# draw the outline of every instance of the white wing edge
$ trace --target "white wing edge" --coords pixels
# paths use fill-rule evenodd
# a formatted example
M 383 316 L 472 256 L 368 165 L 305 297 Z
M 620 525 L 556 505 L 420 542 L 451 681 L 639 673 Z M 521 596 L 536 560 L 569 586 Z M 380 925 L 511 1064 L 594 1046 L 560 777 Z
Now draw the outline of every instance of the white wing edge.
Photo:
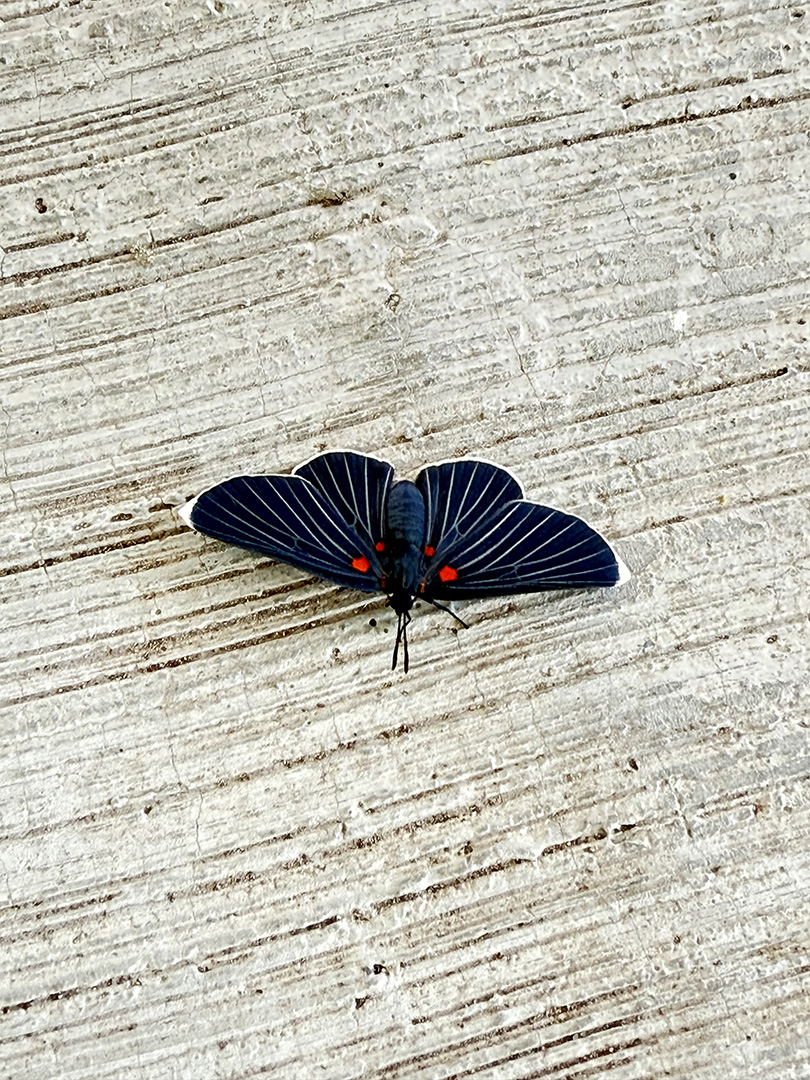
M 522 497 L 522 501 L 533 501 L 526 499 L 524 486 L 519 477 L 509 468 L 480 456 L 464 456 L 464 457 L 452 459 L 442 459 L 438 461 L 433 461 L 421 466 L 418 472 L 423 471 L 428 468 L 443 465 L 463 463 L 478 463 L 490 466 L 500 471 L 505 473 L 517 484 L 521 491 Z
M 386 459 L 354 449 L 349 449 L 341 447 L 317 452 L 306 459 L 294 467 L 289 474 L 267 474 L 270 475 L 296 475 L 300 469 L 309 464 L 318 458 L 330 454 L 351 454 L 370 459 L 377 462 L 387 465 L 395 472 L 394 466 Z
M 619 576 L 613 587 L 617 587 L 626 583 L 631 579 L 631 573 L 629 569 L 620 557 L 616 554 L 615 550 L 611 549 L 612 550 L 618 566 Z
M 178 515 L 188 527 L 194 529 L 191 519 L 191 517 L 194 507 L 198 500 L 199 496 L 197 496 L 181 506 L 177 508 Z

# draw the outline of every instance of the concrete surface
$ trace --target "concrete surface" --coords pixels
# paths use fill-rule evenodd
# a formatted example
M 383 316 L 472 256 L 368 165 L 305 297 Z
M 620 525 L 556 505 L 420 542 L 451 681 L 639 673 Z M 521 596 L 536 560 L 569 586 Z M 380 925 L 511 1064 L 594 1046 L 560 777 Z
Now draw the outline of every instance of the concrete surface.
M 5 0 L 0 35 L 0 104 L 2 655 L 0 1076 L 12 1078 L 584 1078 L 804 1078 L 810 1076 L 810 844 L 807 665 L 810 546 L 808 422 L 808 11 L 751 0 L 590 4 L 242 3 Z M 322 448 L 378 452 L 408 476 L 430 461 L 474 452 L 513 469 L 532 497 L 580 514 L 613 541 L 635 576 L 621 591 L 464 603 L 467 632 L 442 613 L 420 609 L 411 628 L 411 673 L 390 673 L 393 615 L 375 601 L 198 537 L 181 526 L 174 507 L 206 486 L 236 472 L 285 470 Z

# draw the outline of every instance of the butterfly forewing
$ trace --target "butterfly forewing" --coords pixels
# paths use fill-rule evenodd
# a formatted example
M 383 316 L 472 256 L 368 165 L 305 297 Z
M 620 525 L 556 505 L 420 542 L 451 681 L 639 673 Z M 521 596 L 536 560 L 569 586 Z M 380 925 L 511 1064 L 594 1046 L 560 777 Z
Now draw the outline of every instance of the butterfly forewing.
M 485 462 L 472 460 L 460 460 L 426 467 L 417 477 L 416 483 L 425 500 L 427 525 L 426 546 L 431 561 L 439 562 L 449 550 L 478 528 L 482 520 L 503 505 L 522 498 L 523 492 L 519 483 L 505 470 Z
M 344 585 L 366 591 L 380 590 L 381 569 L 374 544 L 362 521 L 354 515 L 350 524 L 316 485 L 300 475 L 236 476 L 204 492 L 186 508 L 183 516 L 193 528 L 211 537 L 265 554 Z M 370 499 L 365 509 L 373 521 L 383 511 Z
M 321 454 L 295 469 L 293 474 L 311 482 L 325 500 L 341 518 L 367 540 L 372 548 L 382 538 L 384 530 L 384 509 L 394 470 L 387 462 L 355 452 L 340 451 Z

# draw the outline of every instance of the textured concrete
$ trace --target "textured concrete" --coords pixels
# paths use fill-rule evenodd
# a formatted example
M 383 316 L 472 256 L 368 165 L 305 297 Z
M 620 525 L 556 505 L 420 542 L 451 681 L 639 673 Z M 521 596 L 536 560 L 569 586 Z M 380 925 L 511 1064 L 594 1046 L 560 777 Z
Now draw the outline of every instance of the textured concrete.
M 807 688 L 810 491 L 808 11 L 751 0 L 585 4 L 368 4 L 344 0 L 283 4 L 5 0 L 0 38 L 0 362 L 2 654 L 0 780 L 0 1076 L 12 1078 L 450 1078 L 807 1078 L 810 1055 L 810 834 Z M 393 615 L 375 601 L 201 538 L 181 526 L 175 506 L 234 472 L 282 470 L 334 446 L 381 454 L 408 476 L 430 460 L 477 453 L 513 469 L 531 497 L 580 514 L 613 541 L 635 576 L 620 591 L 464 603 L 467 630 L 423 607 L 411 625 L 411 673 L 390 673 Z

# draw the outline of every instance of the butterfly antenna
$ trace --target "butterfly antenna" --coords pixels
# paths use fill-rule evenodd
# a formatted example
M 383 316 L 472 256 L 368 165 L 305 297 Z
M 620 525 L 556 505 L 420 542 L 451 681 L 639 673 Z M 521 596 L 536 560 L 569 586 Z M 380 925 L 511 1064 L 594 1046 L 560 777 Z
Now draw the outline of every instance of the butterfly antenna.
M 396 669 L 397 663 L 399 646 L 403 633 L 403 614 L 399 612 L 398 616 L 397 633 L 393 655 L 392 670 Z
M 449 614 L 465 628 L 469 629 L 469 625 L 448 607 L 432 599 L 425 597 L 421 597 L 421 599 L 426 599 L 436 608 Z
M 399 613 L 398 618 L 397 634 L 393 656 L 392 671 L 396 668 L 400 642 L 402 642 L 403 650 L 403 662 L 404 672 L 407 673 L 409 664 L 407 633 L 407 626 L 411 619 L 410 613 L 406 611 Z

